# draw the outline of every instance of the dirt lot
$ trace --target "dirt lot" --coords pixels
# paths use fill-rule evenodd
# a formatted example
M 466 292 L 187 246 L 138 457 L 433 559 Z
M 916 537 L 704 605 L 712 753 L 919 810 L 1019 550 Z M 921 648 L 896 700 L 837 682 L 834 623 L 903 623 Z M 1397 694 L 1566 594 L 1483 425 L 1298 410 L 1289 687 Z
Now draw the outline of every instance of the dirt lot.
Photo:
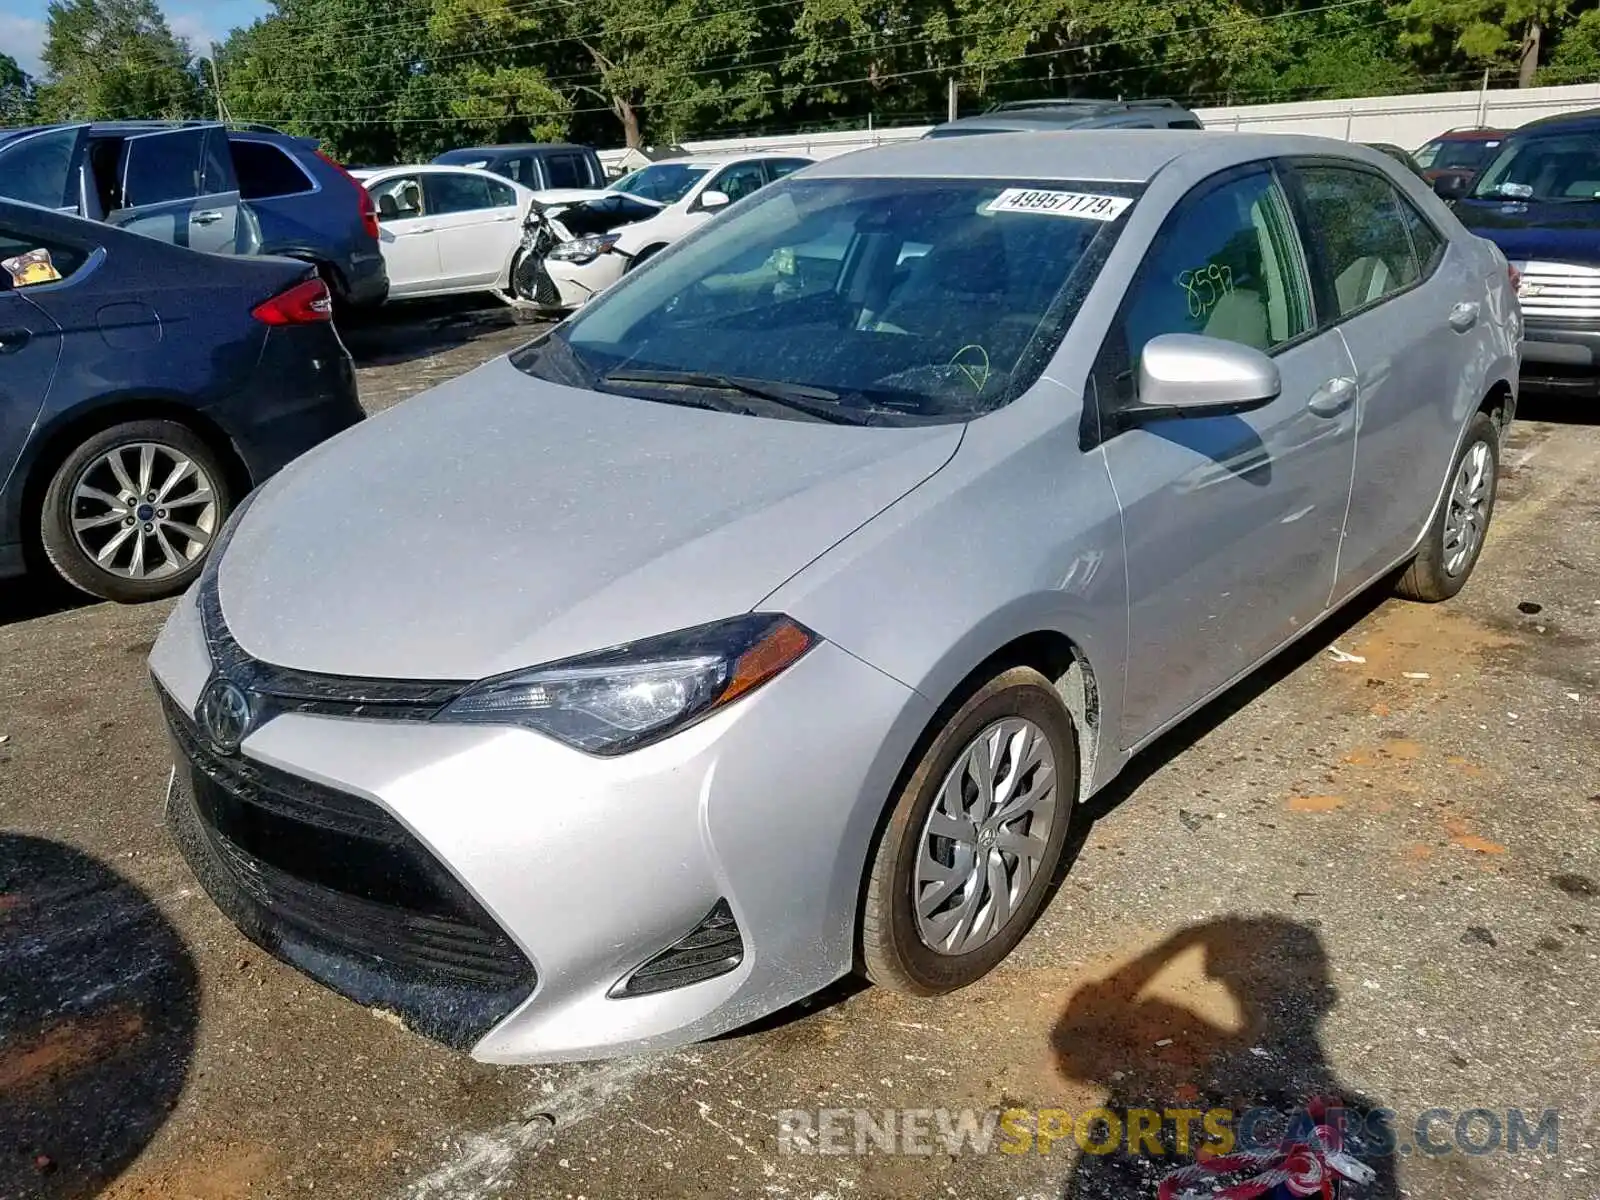
M 1063 889 L 1015 956 L 978 987 L 923 1003 L 845 986 L 757 1029 L 661 1058 L 556 1068 L 490 1068 L 462 1059 L 310 983 L 245 942 L 197 889 L 159 820 L 167 754 L 144 662 L 168 606 L 63 605 L 25 584 L 0 593 L 0 1033 L 0 1196 L 192 1199 L 318 1195 L 378 1200 L 471 1197 L 1020 1198 L 1132 1194 L 1092 1163 L 1075 1175 L 1071 1138 L 1047 1154 L 782 1154 L 777 1114 L 793 1109 L 1068 1109 L 1152 1097 L 1171 1107 L 1247 1081 L 1295 1094 L 1330 1089 L 1397 1112 L 1396 1194 L 1433 1198 L 1594 1198 L 1600 1191 L 1595 1149 L 1600 1049 L 1600 427 L 1562 414 L 1517 425 L 1490 543 L 1473 582 L 1455 603 L 1424 608 L 1374 596 L 1160 743 L 1104 798 Z M 443 308 L 351 334 L 368 406 L 383 408 L 513 345 L 528 334 L 508 314 Z M 1519 1154 L 1421 1154 L 1409 1138 L 1418 1112 L 1559 1109 L 1559 1140 Z

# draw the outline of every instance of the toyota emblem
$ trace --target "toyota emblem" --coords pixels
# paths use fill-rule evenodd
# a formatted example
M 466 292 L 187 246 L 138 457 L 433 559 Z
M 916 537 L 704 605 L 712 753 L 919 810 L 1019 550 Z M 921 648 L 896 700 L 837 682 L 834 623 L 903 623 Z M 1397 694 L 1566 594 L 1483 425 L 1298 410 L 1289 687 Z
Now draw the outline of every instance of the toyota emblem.
M 202 695 L 198 711 L 199 723 L 213 749 L 222 754 L 235 754 L 249 731 L 253 716 L 251 701 L 246 692 L 230 680 L 219 677 L 211 681 Z

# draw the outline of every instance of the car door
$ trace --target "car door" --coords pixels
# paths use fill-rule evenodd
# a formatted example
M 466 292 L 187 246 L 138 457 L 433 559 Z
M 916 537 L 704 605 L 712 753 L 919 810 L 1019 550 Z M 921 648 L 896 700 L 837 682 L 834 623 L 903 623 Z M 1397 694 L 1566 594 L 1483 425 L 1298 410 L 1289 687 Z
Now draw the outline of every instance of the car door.
M 30 289 L 50 288 L 83 268 L 89 256 L 83 249 L 41 237 L 20 222 L 13 222 L 0 214 L 0 490 L 8 480 L 43 409 L 61 354 L 63 337 L 59 324 L 26 297 Z
M 0 146 L 0 195 L 55 210 L 79 211 L 81 202 L 76 171 L 81 160 L 88 126 L 79 125 L 50 128 L 17 137 Z
M 239 247 L 240 197 L 233 174 L 225 130 L 220 126 L 189 126 L 127 137 L 122 144 L 118 162 L 114 205 L 104 218 L 109 224 L 190 249 L 231 254 Z
M 1173 210 L 1150 249 L 1110 331 L 1094 375 L 1105 461 L 1123 509 L 1130 608 L 1122 745 L 1135 744 L 1229 682 L 1324 611 L 1332 585 L 1350 484 L 1355 438 L 1353 367 L 1337 331 L 1318 329 L 1307 255 L 1282 181 L 1272 166 L 1259 164 L 1226 172 L 1198 185 Z M 1144 343 L 1164 332 L 1198 334 L 1248 344 L 1270 355 L 1281 373 L 1281 394 L 1266 406 L 1241 414 L 1150 421 L 1125 429 L 1113 416 L 1136 399 L 1137 364 Z
M 385 176 L 366 185 L 378 210 L 380 247 L 389 281 L 389 295 L 396 298 L 429 294 L 442 288 L 438 236 L 419 174 Z
M 474 173 L 440 171 L 422 176 L 429 211 L 438 234 L 441 286 L 455 291 L 492 286 L 504 274 L 521 235 L 515 191 L 498 182 Z
M 1428 520 L 1454 454 L 1463 414 L 1474 410 L 1483 398 L 1482 364 L 1492 358 L 1479 317 L 1485 288 L 1465 254 L 1455 249 L 1380 170 L 1342 161 L 1301 161 L 1296 168 L 1330 307 L 1355 364 L 1358 382 L 1359 442 L 1349 514 L 1340 561 L 1336 599 L 1349 594 L 1395 564 L 1410 548 Z

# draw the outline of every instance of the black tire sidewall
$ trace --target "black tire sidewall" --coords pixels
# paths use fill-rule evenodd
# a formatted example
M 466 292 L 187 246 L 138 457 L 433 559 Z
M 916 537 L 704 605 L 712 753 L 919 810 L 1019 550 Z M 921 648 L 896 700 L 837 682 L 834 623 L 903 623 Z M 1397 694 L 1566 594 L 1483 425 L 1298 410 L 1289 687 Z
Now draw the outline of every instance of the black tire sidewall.
M 174 421 L 154 419 L 128 422 L 109 427 L 85 439 L 58 465 L 44 493 L 39 518 L 39 537 L 47 559 L 61 577 L 72 586 L 98 598 L 125 603 L 135 603 L 167 597 L 187 589 L 203 568 L 205 556 L 176 574 L 158 580 L 138 581 L 114 575 L 97 566 L 80 547 L 72 531 L 73 488 L 78 478 L 91 462 L 120 445 L 144 442 L 162 444 L 192 459 L 209 476 L 218 507 L 216 530 L 220 531 L 232 508 L 232 494 L 222 462 L 203 439 L 187 427 Z
M 935 995 L 970 984 L 997 966 L 1019 943 L 1042 909 L 1077 810 L 1079 759 L 1076 733 L 1071 716 L 1046 677 L 1030 669 L 1013 667 L 981 688 L 953 714 L 931 743 L 899 797 L 883 835 L 873 870 L 879 881 L 876 898 L 883 941 L 880 950 L 887 953 L 910 991 Z M 929 948 L 918 935 L 913 903 L 914 873 L 923 828 L 944 778 L 970 743 L 983 729 L 1008 716 L 1024 717 L 1038 726 L 1049 739 L 1056 759 L 1057 814 L 1043 861 L 1010 926 L 989 942 L 966 955 L 944 955 Z
M 1429 532 L 1428 553 L 1424 563 L 1431 577 L 1427 582 L 1441 598 L 1450 598 L 1460 591 L 1472 574 L 1485 545 L 1493 518 L 1500 475 L 1499 431 L 1487 414 L 1479 413 L 1471 423 L 1458 453 L 1452 461 L 1436 520 Z M 1455 482 L 1462 465 L 1472 448 L 1481 443 L 1488 448 L 1492 471 L 1492 478 L 1486 494 L 1485 515 L 1480 537 L 1469 560 L 1458 574 L 1450 575 L 1445 568 L 1445 534 Z

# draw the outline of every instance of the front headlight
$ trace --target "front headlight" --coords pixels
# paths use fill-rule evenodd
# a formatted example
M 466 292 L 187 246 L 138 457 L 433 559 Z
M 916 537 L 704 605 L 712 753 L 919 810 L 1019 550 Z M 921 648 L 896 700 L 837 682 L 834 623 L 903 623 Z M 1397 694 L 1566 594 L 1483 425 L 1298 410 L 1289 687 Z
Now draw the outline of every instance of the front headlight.
M 586 263 L 613 249 L 620 236 L 616 234 L 606 234 L 585 237 L 561 243 L 548 252 L 546 257 L 551 260 L 578 263 Z
M 516 725 L 534 729 L 592 754 L 617 755 L 673 734 L 769 681 L 801 658 L 819 640 L 815 634 L 782 614 L 752 614 L 484 680 L 470 688 L 434 717 L 436 721 Z

